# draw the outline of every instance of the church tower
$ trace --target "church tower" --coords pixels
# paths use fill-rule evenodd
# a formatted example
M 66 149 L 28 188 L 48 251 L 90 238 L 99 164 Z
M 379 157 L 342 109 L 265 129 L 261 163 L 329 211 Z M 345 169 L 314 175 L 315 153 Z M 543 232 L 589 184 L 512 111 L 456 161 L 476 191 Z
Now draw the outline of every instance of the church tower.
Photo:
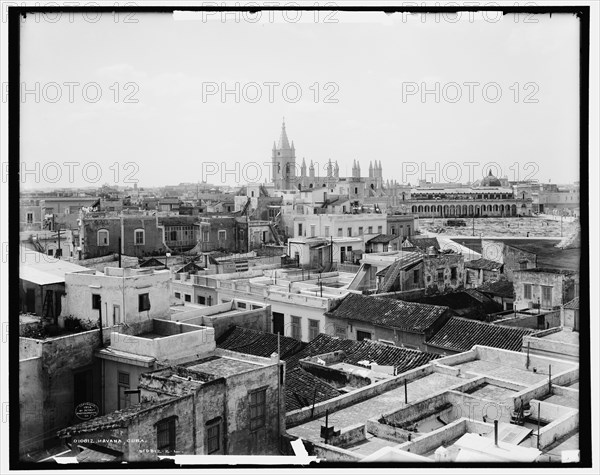
M 295 185 L 296 172 L 295 167 L 295 148 L 293 143 L 290 145 L 286 131 L 285 121 L 282 122 L 282 128 L 278 144 L 273 143 L 272 158 L 272 178 L 276 190 L 287 189 L 292 189 Z

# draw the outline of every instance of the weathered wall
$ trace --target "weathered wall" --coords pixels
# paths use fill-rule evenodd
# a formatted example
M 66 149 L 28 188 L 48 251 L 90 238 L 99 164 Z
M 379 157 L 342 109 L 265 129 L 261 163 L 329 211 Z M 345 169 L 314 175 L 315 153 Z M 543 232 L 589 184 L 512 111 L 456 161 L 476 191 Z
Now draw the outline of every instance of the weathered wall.
M 152 318 L 169 318 L 170 273 L 166 271 L 161 271 L 150 274 L 128 275 L 124 278 L 119 276 L 70 274 L 65 275 L 67 293 L 62 315 L 72 315 L 78 318 L 88 319 L 98 321 L 99 311 L 92 309 L 92 294 L 101 294 L 102 306 L 102 317 L 105 325 L 112 325 L 116 323 L 113 317 L 115 312 L 115 306 L 119 308 L 121 322 L 129 323 Z M 139 312 L 139 294 L 148 293 L 151 307 L 149 311 Z M 102 286 L 99 288 L 93 288 L 89 286 Z
M 130 378 L 130 389 L 137 389 L 140 375 L 156 368 L 154 366 L 150 367 L 138 366 L 122 362 L 103 360 L 102 363 L 104 366 L 104 407 L 101 414 L 106 414 L 118 410 L 118 372 L 128 373 Z M 129 405 L 138 403 L 138 395 L 134 394 L 129 395 Z
M 464 287 L 464 257 L 460 254 L 439 254 L 432 256 L 424 256 L 423 263 L 424 286 L 425 285 L 427 294 L 443 293 Z M 456 276 L 453 280 L 451 269 L 456 267 Z M 443 271 L 443 280 L 438 280 L 438 272 Z
M 510 246 L 499 240 L 498 241 L 486 239 L 482 239 L 482 257 L 499 263 L 504 264 L 503 273 L 507 275 L 508 279 L 513 281 L 513 271 L 520 269 L 522 261 L 526 261 L 526 268 L 535 268 L 537 265 L 537 258 L 536 254 Z
M 531 301 L 536 305 L 539 299 L 542 308 L 549 308 L 558 307 L 566 303 L 574 298 L 574 281 L 572 277 L 557 273 L 549 272 L 538 272 L 514 271 L 515 307 L 521 309 L 528 306 Z M 552 287 L 552 297 L 551 306 L 544 306 L 544 302 L 542 296 L 542 286 L 548 286 Z M 524 284 L 531 284 L 532 288 L 532 299 L 526 299 L 524 293 Z
M 19 431 L 19 453 L 22 454 L 29 451 L 40 450 L 43 448 L 44 436 L 43 430 L 44 426 L 43 389 L 43 380 L 42 357 L 21 358 L 19 362 L 19 416 L 20 420 Z
M 100 346 L 99 329 L 86 332 L 44 340 L 35 340 L 21 337 L 20 347 L 25 349 L 26 354 L 37 350 L 41 355 L 38 362 L 25 364 L 28 367 L 24 374 L 30 376 L 29 385 L 34 384 L 40 388 L 36 396 L 41 403 L 31 410 L 40 410 L 42 422 L 38 427 L 43 435 L 43 443 L 55 440 L 57 430 L 80 421 L 74 415 L 75 404 L 74 397 L 74 374 L 80 371 L 91 371 L 90 400 L 84 402 L 92 402 L 101 407 L 101 390 L 99 372 L 99 367 L 94 357 L 94 351 Z M 108 341 L 108 333 L 104 332 L 105 345 Z

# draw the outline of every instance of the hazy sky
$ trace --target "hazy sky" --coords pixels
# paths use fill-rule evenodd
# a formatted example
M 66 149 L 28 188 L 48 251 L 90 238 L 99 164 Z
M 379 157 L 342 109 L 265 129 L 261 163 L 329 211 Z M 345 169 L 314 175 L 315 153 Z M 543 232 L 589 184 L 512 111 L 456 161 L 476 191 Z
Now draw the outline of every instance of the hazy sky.
M 462 13 L 461 18 L 395 14 L 337 13 L 332 18 L 303 11 L 298 23 L 291 12 L 286 20 L 280 12 L 262 13 L 261 19 L 212 16 L 176 21 L 171 14 L 104 15 L 100 18 L 63 14 L 60 18 L 28 17 L 22 24 L 22 73 L 21 146 L 24 187 L 120 184 L 137 179 L 139 186 L 157 186 L 204 180 L 217 184 L 242 184 L 249 180 L 270 180 L 270 152 L 285 117 L 289 139 L 295 142 L 298 166 L 303 158 L 317 162 L 322 176 L 327 159 L 338 160 L 341 175 L 350 175 L 353 159 L 360 160 L 363 175 L 367 175 L 369 160 L 381 160 L 385 178 L 415 184 L 420 177 L 435 181 L 466 181 L 479 178 L 490 169 L 510 179 L 536 178 L 542 182 L 569 183 L 579 179 L 579 20 L 572 15 L 506 16 Z M 423 88 L 433 91 L 423 97 Z

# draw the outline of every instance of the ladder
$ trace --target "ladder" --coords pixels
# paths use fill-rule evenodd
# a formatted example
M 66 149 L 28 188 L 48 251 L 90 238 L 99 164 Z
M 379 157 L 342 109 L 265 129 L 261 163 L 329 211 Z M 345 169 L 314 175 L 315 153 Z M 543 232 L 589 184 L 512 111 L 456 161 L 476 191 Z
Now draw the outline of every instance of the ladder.
M 46 290 L 43 303 L 42 312 L 42 317 L 46 319 L 47 318 L 55 319 L 53 318 L 55 317 L 54 313 L 53 290 Z

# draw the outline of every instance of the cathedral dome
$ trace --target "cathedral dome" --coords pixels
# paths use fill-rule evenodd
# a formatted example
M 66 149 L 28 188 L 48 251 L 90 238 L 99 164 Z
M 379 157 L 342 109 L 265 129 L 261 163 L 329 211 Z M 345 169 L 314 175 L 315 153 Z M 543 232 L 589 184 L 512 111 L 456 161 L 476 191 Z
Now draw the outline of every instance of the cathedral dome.
M 481 182 L 480 186 L 489 186 L 498 187 L 502 186 L 502 185 L 499 179 L 493 175 L 491 170 L 490 169 L 488 176 L 485 177 Z

